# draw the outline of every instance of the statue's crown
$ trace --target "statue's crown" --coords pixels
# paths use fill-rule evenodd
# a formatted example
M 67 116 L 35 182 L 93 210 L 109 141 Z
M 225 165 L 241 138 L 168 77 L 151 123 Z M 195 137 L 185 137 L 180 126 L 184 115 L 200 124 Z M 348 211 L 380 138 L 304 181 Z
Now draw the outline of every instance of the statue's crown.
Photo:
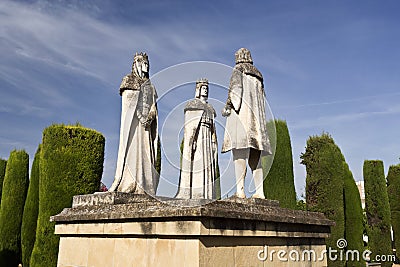
M 148 57 L 146 53 L 144 52 L 136 53 L 138 52 L 136 52 L 133 58 L 135 62 L 136 61 L 140 59 L 144 59 L 148 61 Z
M 250 51 L 248 49 L 244 48 L 240 48 L 235 54 L 235 56 L 236 64 L 241 63 L 253 63 L 253 62 Z
M 196 85 L 201 85 L 199 84 L 204 85 L 202 84 L 207 85 L 209 84 L 208 79 L 204 78 L 201 78 L 196 81 Z

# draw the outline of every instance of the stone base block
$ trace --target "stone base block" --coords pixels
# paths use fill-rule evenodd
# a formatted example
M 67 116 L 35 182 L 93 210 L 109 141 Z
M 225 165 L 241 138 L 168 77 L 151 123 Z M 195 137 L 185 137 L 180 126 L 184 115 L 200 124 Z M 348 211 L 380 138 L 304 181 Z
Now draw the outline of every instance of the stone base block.
M 165 200 L 161 202 L 148 196 L 117 193 L 106 193 L 74 197 L 73 207 L 51 218 L 56 222 L 55 233 L 61 236 L 59 249 L 58 266 L 92 266 L 96 267 L 139 266 L 241 266 L 326 266 L 326 255 L 324 258 L 325 239 L 329 234 L 332 223 L 319 213 L 296 211 L 280 208 L 277 202 L 272 201 L 233 199 L 220 200 L 200 206 L 176 206 L 177 200 Z

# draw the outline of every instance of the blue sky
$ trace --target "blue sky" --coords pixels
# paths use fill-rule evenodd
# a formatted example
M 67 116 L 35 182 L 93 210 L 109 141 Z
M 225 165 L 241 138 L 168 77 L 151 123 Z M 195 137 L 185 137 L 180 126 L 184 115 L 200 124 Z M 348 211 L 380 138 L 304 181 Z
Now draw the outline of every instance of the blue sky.
M 0 7 L 0 157 L 7 158 L 12 149 L 26 149 L 32 159 L 41 138 L 42 130 L 53 123 L 80 123 L 103 133 L 106 138 L 106 155 L 103 179 L 108 186 L 112 182 L 115 168 L 120 124 L 120 99 L 118 88 L 122 77 L 131 70 L 132 56 L 136 51 L 146 51 L 150 58 L 151 75 L 177 64 L 192 61 L 212 61 L 230 66 L 234 66 L 234 52 L 242 46 L 251 50 L 255 64 L 264 75 L 268 101 L 274 116 L 287 121 L 292 140 L 296 189 L 299 195 L 304 192 L 305 170 L 299 159 L 309 136 L 329 132 L 340 147 L 356 179 L 362 180 L 362 167 L 364 159 L 380 159 L 384 161 L 386 171 L 389 165 L 399 163 L 400 67 L 400 2 L 393 1 L 257 1 L 253 3 L 216 1 L 205 3 L 198 1 L 157 2 L 146 1 L 12 1 L 2 0 Z M 185 102 L 190 94 L 176 94 L 177 99 Z M 209 95 L 220 101 L 226 101 L 211 90 Z

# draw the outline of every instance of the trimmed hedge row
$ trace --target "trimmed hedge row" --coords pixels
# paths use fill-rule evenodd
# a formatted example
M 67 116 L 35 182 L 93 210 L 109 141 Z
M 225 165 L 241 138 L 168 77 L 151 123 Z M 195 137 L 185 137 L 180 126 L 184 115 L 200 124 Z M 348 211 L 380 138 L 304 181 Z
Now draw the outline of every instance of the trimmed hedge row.
M 365 191 L 366 211 L 368 225 L 367 226 L 367 232 L 369 239 L 369 248 L 372 252 L 371 259 L 375 259 L 375 255 L 391 255 L 392 253 L 391 245 L 390 218 L 390 212 L 388 195 L 386 187 L 386 179 L 385 179 L 383 162 L 379 160 L 364 160 L 363 170 Z M 382 262 L 382 267 L 391 267 L 393 263 L 389 262 Z
M 361 200 L 359 192 L 356 184 L 348 165 L 344 161 L 343 165 L 344 169 L 344 200 L 345 222 L 345 238 L 347 242 L 346 250 L 356 250 L 360 252 L 364 251 L 363 236 L 364 229 L 363 222 L 363 212 L 361 204 Z M 357 267 L 365 267 L 365 262 L 361 256 L 360 256 L 359 260 L 355 259 L 353 261 L 351 257 L 349 257 L 348 266 Z
M 29 183 L 29 155 L 23 150 L 13 150 L 10 154 L 7 164 L 5 174 L 3 185 L 3 192 L 1 197 L 0 228 L 0 266 L 4 267 L 11 266 L 16 267 L 21 261 L 21 227 L 24 205 Z
M 70 207 L 74 195 L 93 193 L 98 190 L 103 170 L 104 152 L 105 140 L 102 134 L 96 131 L 79 126 L 52 125 L 44 130 L 42 142 L 40 162 L 39 205 L 39 212 L 35 243 L 30 262 L 30 266 L 35 267 L 45 266 L 50 267 L 57 265 L 57 260 L 59 237 L 54 234 L 54 229 L 55 223 L 49 221 L 50 217 L 61 212 L 63 208 Z
M 324 133 L 320 136 L 311 136 L 307 141 L 306 151 L 301 156 L 301 163 L 305 165 L 307 174 L 306 179 L 306 201 L 308 210 L 320 212 L 324 213 L 326 217 L 336 222 L 336 225 L 331 228 L 331 233 L 330 237 L 326 239 L 326 243 L 327 247 L 336 248 L 336 244 L 337 240 L 344 237 L 344 230 L 345 224 L 343 192 L 344 183 L 343 179 L 344 175 L 344 170 L 343 166 L 344 158 L 340 150 L 332 138 L 329 134 Z M 332 261 L 328 259 L 328 266 L 344 266 L 344 261 Z
M 266 173 L 268 161 L 271 156 L 262 157 L 262 162 L 264 174 L 264 192 L 266 198 L 280 201 L 280 206 L 285 208 L 296 209 L 297 205 L 296 200 L 296 195 L 294 183 L 293 160 L 291 142 L 289 132 L 286 121 L 280 120 L 275 120 L 276 138 L 276 149 L 272 165 L 268 173 Z
M 400 165 L 393 165 L 389 167 L 387 178 L 388 187 L 387 188 L 390 206 L 391 216 L 391 222 L 394 235 L 394 243 L 396 250 L 396 256 L 400 259 Z
M 30 259 L 34 244 L 36 235 L 36 231 L 38 215 L 39 201 L 39 175 L 40 155 L 40 151 L 41 147 L 39 145 L 34 158 L 32 166 L 31 171 L 30 181 L 27 195 L 25 203 L 21 231 L 21 238 L 22 258 L 22 262 L 24 267 L 29 267 L 30 263 Z

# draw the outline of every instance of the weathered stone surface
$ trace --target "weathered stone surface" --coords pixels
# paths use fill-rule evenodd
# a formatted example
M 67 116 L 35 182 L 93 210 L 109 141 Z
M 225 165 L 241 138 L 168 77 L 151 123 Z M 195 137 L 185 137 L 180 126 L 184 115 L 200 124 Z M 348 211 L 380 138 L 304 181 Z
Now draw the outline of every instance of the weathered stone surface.
M 161 201 L 144 194 L 137 194 L 117 192 L 107 192 L 105 193 L 79 196 L 75 196 L 73 202 L 73 207 L 65 209 L 59 214 L 51 217 L 51 220 L 58 223 L 76 221 L 113 220 L 113 221 L 124 220 L 134 220 L 141 219 L 152 220 L 156 219 L 167 220 L 191 217 L 199 219 L 207 217 L 218 218 L 225 220 L 230 220 L 235 219 L 246 220 L 265 221 L 292 224 L 318 225 L 330 227 L 334 223 L 329 220 L 321 213 L 309 212 L 280 208 L 277 201 L 258 199 L 242 199 L 233 197 L 223 200 L 219 200 L 208 203 L 204 200 L 194 200 L 188 199 L 182 200 L 165 198 Z M 208 204 L 200 206 L 193 206 L 193 204 L 202 204 L 202 201 Z M 188 204 L 185 206 L 178 205 Z
M 146 194 L 137 195 L 132 193 L 108 192 L 99 194 L 74 196 L 73 207 L 51 218 L 56 222 L 55 233 L 60 236 L 60 246 L 57 266 L 93 266 L 100 267 L 105 266 L 217 266 L 279 266 L 290 267 L 313 266 L 326 266 L 326 259 L 317 262 L 285 261 L 269 258 L 263 261 L 258 258 L 259 252 L 267 246 L 270 251 L 282 251 L 298 250 L 300 254 L 305 250 L 314 249 L 319 256 L 326 247 L 324 241 L 329 235 L 332 222 L 319 213 L 290 210 L 279 207 L 279 202 L 270 200 L 232 198 L 210 202 L 205 200 L 162 198 L 162 202 Z

